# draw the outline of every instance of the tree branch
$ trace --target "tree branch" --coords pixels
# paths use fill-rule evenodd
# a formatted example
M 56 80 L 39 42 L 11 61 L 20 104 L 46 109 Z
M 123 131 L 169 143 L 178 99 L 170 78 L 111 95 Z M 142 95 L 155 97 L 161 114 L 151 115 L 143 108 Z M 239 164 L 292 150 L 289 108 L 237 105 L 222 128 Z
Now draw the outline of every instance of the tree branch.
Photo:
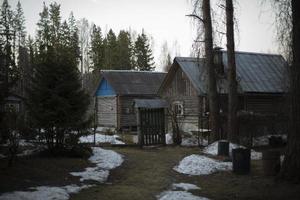
M 197 19 L 204 23 L 205 23 L 203 19 L 199 16 L 195 14 L 189 14 L 185 16 L 190 17 L 192 17 Z

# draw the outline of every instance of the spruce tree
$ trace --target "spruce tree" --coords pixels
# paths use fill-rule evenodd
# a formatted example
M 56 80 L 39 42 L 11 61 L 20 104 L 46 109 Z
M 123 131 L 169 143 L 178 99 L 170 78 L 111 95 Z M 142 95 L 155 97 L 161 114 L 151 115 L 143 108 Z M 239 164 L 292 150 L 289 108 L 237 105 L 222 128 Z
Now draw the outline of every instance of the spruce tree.
M 15 34 L 14 30 L 14 26 L 13 13 L 9 4 L 7 0 L 4 0 L 1 8 L 0 19 L 0 30 L 2 31 L 0 36 L 1 40 L 2 60 L 2 65 L 1 72 L 2 76 L 0 81 L 1 83 L 0 88 L 2 95 L 0 96 L 6 97 L 10 91 L 12 87 L 14 87 L 19 77 L 19 68 L 18 70 L 16 63 L 15 65 L 14 50 L 13 52 Z
M 155 69 L 153 59 L 154 59 L 152 55 L 152 50 L 151 50 L 148 37 L 143 33 L 139 35 L 138 34 L 137 40 L 136 40 L 134 49 L 136 62 L 136 68 L 140 71 L 152 71 Z
M 46 52 L 50 43 L 50 34 L 49 29 L 50 29 L 49 25 L 50 23 L 49 14 L 49 10 L 44 1 L 43 8 L 43 10 L 40 14 L 39 12 L 40 18 L 40 19 L 37 24 L 37 32 L 36 41 L 38 48 L 39 55 L 40 54 L 42 54 Z
M 133 69 L 133 60 L 132 62 L 133 51 L 131 39 L 129 32 L 122 30 L 121 30 L 119 34 L 117 39 L 118 47 L 118 58 L 117 60 L 118 64 L 117 63 L 118 69 L 126 70 L 130 70 Z
M 26 32 L 25 27 L 25 19 L 24 14 L 20 1 L 18 1 L 16 10 L 14 18 L 15 29 L 16 35 L 16 41 L 18 48 L 26 46 L 25 45 Z
M 115 34 L 111 28 L 107 34 L 106 38 L 105 53 L 104 65 L 105 65 L 107 69 L 116 69 L 118 68 L 118 64 L 117 59 L 118 59 L 117 48 L 117 39 Z
M 101 29 L 99 26 L 93 25 L 92 30 L 91 36 L 91 40 L 90 55 L 92 62 L 92 66 L 93 70 L 102 69 L 104 68 L 104 56 L 103 41 Z
M 50 5 L 50 34 L 51 41 L 45 50 L 38 53 L 35 71 L 32 81 L 31 87 L 28 92 L 28 102 L 29 112 L 35 127 L 45 129 L 44 136 L 46 138 L 47 144 L 49 149 L 63 148 L 66 144 L 66 138 L 79 137 L 78 130 L 83 129 L 87 123 L 87 118 L 86 113 L 89 101 L 88 96 L 81 88 L 80 78 L 80 74 L 77 67 L 77 60 L 72 49 L 74 48 L 71 41 L 71 31 L 67 22 L 61 23 L 60 16 L 59 5 L 54 3 Z M 41 23 L 46 20 L 42 14 L 39 23 L 44 25 L 44 27 L 40 26 L 38 30 L 45 30 L 48 25 Z M 39 42 L 43 40 L 43 34 L 40 34 L 41 38 L 38 38 Z M 48 9 L 45 6 L 43 12 Z M 43 46 L 43 42 L 38 44 Z

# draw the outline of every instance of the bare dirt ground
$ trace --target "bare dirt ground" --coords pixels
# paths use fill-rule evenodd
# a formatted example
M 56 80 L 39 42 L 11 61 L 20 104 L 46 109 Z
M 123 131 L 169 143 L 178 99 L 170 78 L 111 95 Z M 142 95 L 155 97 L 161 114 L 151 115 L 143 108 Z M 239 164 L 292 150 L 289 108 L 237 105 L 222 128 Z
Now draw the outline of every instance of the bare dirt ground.
M 81 171 L 88 166 L 91 166 L 90 162 L 86 159 L 72 158 L 61 158 L 51 157 L 29 156 L 22 157 L 18 157 L 14 164 L 11 168 L 7 168 L 7 159 L 0 159 L 0 194 L 6 192 L 10 192 L 18 190 L 25 190 L 30 187 L 41 186 L 62 186 L 79 182 L 79 178 L 73 176 L 69 174 L 69 172 L 76 171 Z

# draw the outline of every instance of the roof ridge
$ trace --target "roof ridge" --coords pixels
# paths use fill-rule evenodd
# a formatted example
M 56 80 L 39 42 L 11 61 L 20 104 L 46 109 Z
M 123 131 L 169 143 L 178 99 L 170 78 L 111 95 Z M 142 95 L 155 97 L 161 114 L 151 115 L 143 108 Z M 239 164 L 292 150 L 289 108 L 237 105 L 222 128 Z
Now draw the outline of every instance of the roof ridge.
M 101 70 L 101 72 L 124 72 L 139 73 L 165 73 L 167 72 L 152 71 L 144 71 L 130 70 Z

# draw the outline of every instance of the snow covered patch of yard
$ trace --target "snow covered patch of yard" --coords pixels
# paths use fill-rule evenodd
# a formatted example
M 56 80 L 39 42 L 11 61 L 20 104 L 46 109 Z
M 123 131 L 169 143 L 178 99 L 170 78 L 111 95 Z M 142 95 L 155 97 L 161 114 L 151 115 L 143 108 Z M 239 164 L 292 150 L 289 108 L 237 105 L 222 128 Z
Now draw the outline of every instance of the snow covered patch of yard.
M 117 130 L 115 128 L 109 127 L 97 127 L 96 130 L 96 132 L 102 132 L 100 133 L 110 132 L 114 132 Z M 93 130 L 95 129 L 91 129 L 91 132 L 95 131 Z
M 106 150 L 98 147 L 93 147 L 93 155 L 89 159 L 92 163 L 96 164 L 96 167 L 91 167 L 87 168 L 82 172 L 72 172 L 71 174 L 75 176 L 81 176 L 80 181 L 89 180 L 94 180 L 100 182 L 105 182 L 109 175 L 109 170 L 117 167 L 121 165 L 123 161 L 123 159 L 121 155 L 115 152 L 110 150 Z M 70 194 L 77 193 L 81 190 L 87 188 L 94 186 L 92 185 L 85 185 L 79 186 L 74 184 L 72 185 L 68 185 L 61 187 L 55 187 L 45 186 L 35 187 L 29 188 L 29 191 L 17 191 L 9 193 L 5 193 L 0 196 L 0 200 L 67 200 L 70 198 Z
M 96 133 L 96 142 L 97 144 L 102 143 L 119 144 L 125 144 L 125 143 L 119 140 L 118 141 L 119 137 L 120 136 L 114 135 L 106 135 L 98 133 Z M 82 143 L 93 143 L 94 141 L 94 135 L 92 134 L 93 135 L 84 136 L 80 137 L 79 140 Z
M 217 141 L 204 148 L 203 152 L 207 154 L 213 155 L 217 155 L 218 153 L 218 142 L 220 141 Z M 253 150 L 251 150 L 251 159 L 254 160 L 258 160 L 262 159 L 262 154 L 261 152 L 257 152 Z M 229 145 L 229 155 L 232 156 L 232 149 L 239 148 L 239 147 L 244 148 L 243 146 L 231 143 Z
M 159 195 L 157 197 L 158 200 L 209 200 L 208 198 L 196 196 L 189 192 L 187 191 L 192 190 L 197 190 L 201 189 L 197 186 L 193 184 L 185 183 L 177 183 L 172 185 L 172 190 L 163 192 Z M 185 191 L 174 191 L 178 189 L 182 189 Z
M 182 139 L 182 141 L 181 146 L 189 147 L 198 146 L 198 138 L 196 136 L 190 135 L 188 136 L 184 136 Z M 166 136 L 166 144 L 173 144 L 172 133 L 168 133 L 164 136 Z M 202 142 L 201 140 L 199 141 L 201 145 L 206 146 L 207 144 L 207 140 L 203 140 Z
M 172 185 L 172 189 L 174 190 L 178 189 L 182 189 L 186 191 L 191 190 L 195 190 L 200 189 L 199 187 L 193 184 L 187 183 L 175 183 Z
M 85 169 L 85 171 L 81 172 L 71 172 L 71 175 L 76 176 L 81 176 L 80 180 L 82 181 L 87 180 L 92 180 L 96 181 L 101 182 L 101 183 L 106 181 L 109 175 L 109 170 L 113 169 L 121 165 L 124 161 L 121 155 L 111 150 L 107 150 L 97 147 L 93 147 L 93 155 L 89 159 L 92 163 L 96 164 L 96 167 L 90 167 Z
M 269 145 L 269 138 L 273 136 L 276 137 L 282 137 L 283 141 L 287 141 L 287 135 L 267 135 L 263 136 L 255 137 L 252 139 L 252 141 L 253 146 L 265 146 Z
M 178 172 L 181 173 L 191 175 L 206 175 L 211 174 L 218 171 L 225 171 L 232 170 L 232 163 L 230 162 L 222 162 L 206 157 L 207 156 L 197 155 L 193 154 L 184 158 L 182 161 L 180 161 L 179 165 L 174 167 L 173 169 Z
M 5 193 L 0 196 L 0 200 L 67 200 L 70 198 L 70 194 L 74 193 L 78 193 L 80 190 L 88 188 L 92 186 L 93 185 L 85 185 L 81 186 L 75 185 L 66 185 L 68 186 L 58 187 L 43 186 L 30 188 L 29 187 L 30 191 L 17 191 L 9 193 Z
M 160 200 L 209 200 L 209 199 L 204 197 L 200 197 L 196 196 L 189 192 L 185 191 L 167 191 L 165 192 L 164 192 L 160 195 L 159 195 L 157 199 Z

